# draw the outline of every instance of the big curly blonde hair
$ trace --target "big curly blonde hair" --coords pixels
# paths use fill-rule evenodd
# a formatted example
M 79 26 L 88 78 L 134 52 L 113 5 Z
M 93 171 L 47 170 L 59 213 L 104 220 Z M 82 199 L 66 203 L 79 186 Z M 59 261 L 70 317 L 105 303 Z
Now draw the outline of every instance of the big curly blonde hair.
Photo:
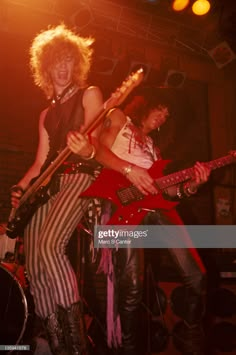
M 93 51 L 91 46 L 95 40 L 91 37 L 82 37 L 78 35 L 72 30 L 66 27 L 64 23 L 57 26 L 48 28 L 48 29 L 39 33 L 34 39 L 30 48 L 30 66 L 33 76 L 35 84 L 40 87 L 48 98 L 53 97 L 53 86 L 49 70 L 52 64 L 61 57 L 69 54 L 73 56 L 75 60 L 75 62 L 72 80 L 81 88 L 86 87 L 87 78 L 90 70 Z

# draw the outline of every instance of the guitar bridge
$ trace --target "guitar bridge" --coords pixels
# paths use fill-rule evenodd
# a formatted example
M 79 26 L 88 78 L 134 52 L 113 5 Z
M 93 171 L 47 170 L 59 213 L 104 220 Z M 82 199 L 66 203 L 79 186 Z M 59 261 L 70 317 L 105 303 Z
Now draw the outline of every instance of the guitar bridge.
M 135 201 L 141 200 L 145 197 L 144 196 L 133 184 L 132 186 L 120 189 L 116 192 L 121 204 L 123 205 L 127 205 Z

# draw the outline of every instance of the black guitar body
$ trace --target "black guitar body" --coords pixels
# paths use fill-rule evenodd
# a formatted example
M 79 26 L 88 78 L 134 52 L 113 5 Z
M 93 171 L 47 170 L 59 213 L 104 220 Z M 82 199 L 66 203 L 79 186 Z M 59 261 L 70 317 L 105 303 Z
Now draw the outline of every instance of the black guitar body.
M 41 186 L 37 192 L 33 195 L 31 199 L 28 200 L 17 209 L 14 217 L 8 222 L 7 226 L 6 233 L 9 238 L 14 239 L 19 236 L 23 236 L 23 233 L 26 226 L 32 217 L 33 215 L 40 206 L 47 202 L 50 197 L 50 196 L 47 191 L 48 191 L 48 186 Z

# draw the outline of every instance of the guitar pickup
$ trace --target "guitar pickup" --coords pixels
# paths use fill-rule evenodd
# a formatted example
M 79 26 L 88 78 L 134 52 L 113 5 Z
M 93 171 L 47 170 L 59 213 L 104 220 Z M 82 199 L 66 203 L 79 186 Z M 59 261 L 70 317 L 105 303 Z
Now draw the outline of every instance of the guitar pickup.
M 145 197 L 144 196 L 133 184 L 132 186 L 120 189 L 116 192 L 121 204 L 124 205 L 128 205 L 133 202 L 136 201 L 141 200 Z

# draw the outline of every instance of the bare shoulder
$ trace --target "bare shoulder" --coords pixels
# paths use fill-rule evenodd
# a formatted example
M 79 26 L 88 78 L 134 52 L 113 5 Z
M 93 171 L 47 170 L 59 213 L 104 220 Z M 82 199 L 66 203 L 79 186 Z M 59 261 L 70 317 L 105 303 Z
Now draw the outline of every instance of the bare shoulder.
M 39 119 L 42 120 L 44 120 L 48 112 L 49 108 L 48 106 L 47 108 L 45 108 L 42 112 L 41 110 L 40 117 Z
M 115 109 L 111 109 L 106 116 L 106 118 L 104 122 L 104 128 L 108 128 L 112 126 L 114 127 L 118 127 L 120 128 L 124 125 L 126 121 L 126 117 L 122 110 L 118 108 L 113 108 Z
M 107 117 L 109 117 L 111 119 L 119 119 L 126 120 L 126 117 L 124 113 L 121 109 L 117 108 L 113 108 L 115 109 L 112 109 L 108 112 Z
M 83 102 L 85 103 L 91 100 L 100 100 L 102 103 L 103 98 L 102 93 L 99 87 L 95 86 L 89 86 L 89 87 L 85 89 L 83 97 Z
M 122 128 L 126 122 L 126 117 L 124 113 L 118 108 L 114 108 L 109 111 L 103 123 L 103 125 L 100 136 L 100 142 L 110 148 L 115 140 L 117 135 Z
M 40 132 L 46 131 L 45 130 L 44 124 L 45 120 L 45 119 L 47 115 L 49 108 L 48 106 L 47 108 L 43 110 L 40 114 L 39 119 L 39 128 Z

